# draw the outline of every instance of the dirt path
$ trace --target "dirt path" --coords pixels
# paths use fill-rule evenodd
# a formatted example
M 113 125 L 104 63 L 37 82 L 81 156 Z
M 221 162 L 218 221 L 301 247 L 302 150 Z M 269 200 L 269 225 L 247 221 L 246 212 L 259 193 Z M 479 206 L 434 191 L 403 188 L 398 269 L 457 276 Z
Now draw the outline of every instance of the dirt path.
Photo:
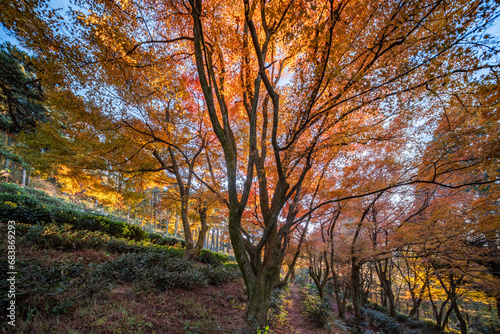
M 298 286 L 293 283 L 290 287 L 290 297 L 291 301 L 288 307 L 288 314 L 287 333 L 294 334 L 309 334 L 314 333 L 319 334 L 323 334 L 327 333 L 326 329 L 319 328 L 313 323 L 308 319 L 306 314 L 304 314 L 304 308 L 302 303 L 302 299 L 298 291 Z

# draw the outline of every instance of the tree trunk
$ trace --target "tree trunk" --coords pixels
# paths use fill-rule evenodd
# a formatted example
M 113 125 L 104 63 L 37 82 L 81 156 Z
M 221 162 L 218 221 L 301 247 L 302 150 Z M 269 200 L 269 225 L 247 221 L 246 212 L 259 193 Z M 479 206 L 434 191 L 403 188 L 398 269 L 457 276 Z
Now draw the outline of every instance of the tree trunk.
M 412 308 L 409 313 L 409 317 L 413 318 L 417 320 L 419 319 L 419 307 L 423 299 L 419 298 L 415 300 L 412 300 L 413 304 Z
M 344 298 L 341 298 L 341 288 L 338 275 L 337 275 L 335 270 L 332 266 L 331 272 L 332 271 L 334 293 L 337 305 L 338 311 L 338 317 L 343 320 L 345 320 L 345 302 L 346 292 L 344 292 Z
M 198 234 L 198 238 L 195 247 L 191 250 L 186 249 L 184 258 L 187 260 L 193 260 L 198 258 L 201 251 L 203 247 L 205 240 L 206 234 L 209 228 L 207 222 L 207 214 L 206 216 L 207 208 L 205 203 L 199 210 L 201 228 Z
M 4 167 L 7 171 L 10 167 L 10 160 L 11 159 L 7 158 L 6 157 Z M 9 135 L 7 138 L 7 147 L 10 147 L 12 144 L 12 139 Z
M 185 248 L 184 259 L 189 259 L 194 248 L 193 240 L 188 217 L 188 197 L 184 195 L 181 201 L 181 218 L 184 232 L 185 242 Z
M 248 299 L 245 311 L 245 320 L 254 328 L 261 328 L 267 325 L 268 313 L 271 294 L 274 286 L 275 278 L 273 277 L 265 277 L 265 275 L 261 275 L 256 278 L 255 282 L 248 294 Z
M 217 226 L 216 231 L 216 237 L 215 248 L 215 252 L 219 252 L 219 229 Z
M 170 219 L 171 214 L 170 211 L 167 215 L 167 216 L 165 220 L 166 226 L 165 231 L 167 235 L 169 235 L 169 231 Z
M 23 168 L 22 183 L 22 187 L 25 187 L 26 185 L 26 176 L 27 172 L 25 168 Z
M 174 236 L 177 237 L 178 231 L 178 216 L 176 213 L 175 220 L 175 227 Z
M 389 315 L 394 318 L 396 314 L 394 299 L 394 295 L 392 291 L 392 287 L 390 282 L 387 277 L 387 263 L 386 265 L 386 269 L 384 270 L 379 260 L 375 263 L 377 275 L 378 275 L 381 286 L 383 290 L 384 301 L 383 306 L 388 307 L 389 311 Z
M 458 318 L 460 324 L 460 328 L 461 334 L 467 334 L 467 323 L 463 317 L 457 304 L 456 299 L 453 304 L 453 308 L 457 317 L 457 320 Z
M 353 257 L 351 260 L 352 269 L 351 267 L 351 297 L 353 306 L 354 316 L 355 316 L 354 323 L 354 329 L 353 329 L 355 333 L 360 333 L 361 329 L 361 313 L 359 305 L 360 293 L 360 267 L 357 262 L 357 258 Z
M 282 281 L 280 282 L 279 283 L 277 287 L 282 287 L 286 285 L 289 279 L 290 279 L 295 282 L 295 265 L 298 259 L 304 239 L 308 229 L 309 223 L 311 219 L 309 218 L 306 223 L 304 229 L 301 234 L 297 248 L 297 250 L 295 253 L 291 263 L 288 265 L 288 269 L 287 273 Z
M 411 310 L 409 314 L 409 316 L 418 320 L 419 318 L 419 308 L 423 298 L 427 284 L 429 284 L 428 280 L 427 280 L 422 287 L 419 293 L 418 298 L 413 291 L 411 292 L 412 296 L 412 301 L 413 305 Z
M 329 265 L 326 251 L 324 251 L 323 255 L 319 255 L 317 262 L 315 257 L 313 257 L 312 261 L 309 267 L 309 274 L 313 279 L 318 290 L 319 295 L 322 300 L 324 297 L 324 290 L 330 270 L 329 269 Z M 325 268 L 323 268 L 323 261 L 325 264 Z

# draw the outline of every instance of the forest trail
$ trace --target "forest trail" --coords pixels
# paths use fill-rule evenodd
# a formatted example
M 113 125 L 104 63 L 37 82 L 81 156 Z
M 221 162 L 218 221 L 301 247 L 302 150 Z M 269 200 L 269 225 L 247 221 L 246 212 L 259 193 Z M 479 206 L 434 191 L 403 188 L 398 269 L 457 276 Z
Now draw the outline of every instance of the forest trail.
M 328 333 L 326 329 L 319 328 L 310 320 L 304 312 L 304 308 L 302 302 L 302 298 L 298 291 L 299 287 L 295 284 L 290 285 L 290 299 L 291 301 L 288 306 L 288 333 L 293 334 L 307 334 L 314 333 L 319 334 Z

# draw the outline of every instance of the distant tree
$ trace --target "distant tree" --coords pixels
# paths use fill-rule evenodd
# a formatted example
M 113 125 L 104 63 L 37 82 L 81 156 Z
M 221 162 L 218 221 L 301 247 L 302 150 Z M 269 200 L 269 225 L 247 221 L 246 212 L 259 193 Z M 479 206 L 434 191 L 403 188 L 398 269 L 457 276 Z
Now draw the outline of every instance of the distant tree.
M 0 47 L 0 130 L 12 134 L 16 134 L 23 130 L 33 129 L 37 124 L 48 120 L 49 111 L 45 104 L 45 97 L 42 89 L 41 80 L 35 75 L 35 70 L 27 60 L 27 56 L 23 53 L 7 45 Z

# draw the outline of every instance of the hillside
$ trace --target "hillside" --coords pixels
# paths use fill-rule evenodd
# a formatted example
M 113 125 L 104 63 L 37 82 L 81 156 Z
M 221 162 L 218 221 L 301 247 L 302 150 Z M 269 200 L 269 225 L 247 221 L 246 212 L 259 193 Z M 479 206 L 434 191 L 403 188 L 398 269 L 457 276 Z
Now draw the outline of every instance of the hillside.
M 101 333 L 134 332 L 183 333 L 188 330 L 229 331 L 238 326 L 244 298 L 239 270 L 229 256 L 204 250 L 198 264 L 182 260 L 182 243 L 177 240 L 147 233 L 137 227 L 94 213 L 90 213 L 77 206 L 49 196 L 41 191 L 5 184 L 0 186 L 0 215 L 2 243 L 7 245 L 8 239 L 9 221 L 15 220 L 15 249 L 15 259 L 13 269 L 7 259 L 7 247 L 2 248 L 1 272 L 15 271 L 16 330 L 23 333 L 64 332 L 97 332 Z M 1 295 L 2 310 L 7 308 L 9 286 L 2 280 Z M 8 319 L 2 314 L 2 328 L 5 333 Z M 210 305 L 207 300 L 218 300 Z

